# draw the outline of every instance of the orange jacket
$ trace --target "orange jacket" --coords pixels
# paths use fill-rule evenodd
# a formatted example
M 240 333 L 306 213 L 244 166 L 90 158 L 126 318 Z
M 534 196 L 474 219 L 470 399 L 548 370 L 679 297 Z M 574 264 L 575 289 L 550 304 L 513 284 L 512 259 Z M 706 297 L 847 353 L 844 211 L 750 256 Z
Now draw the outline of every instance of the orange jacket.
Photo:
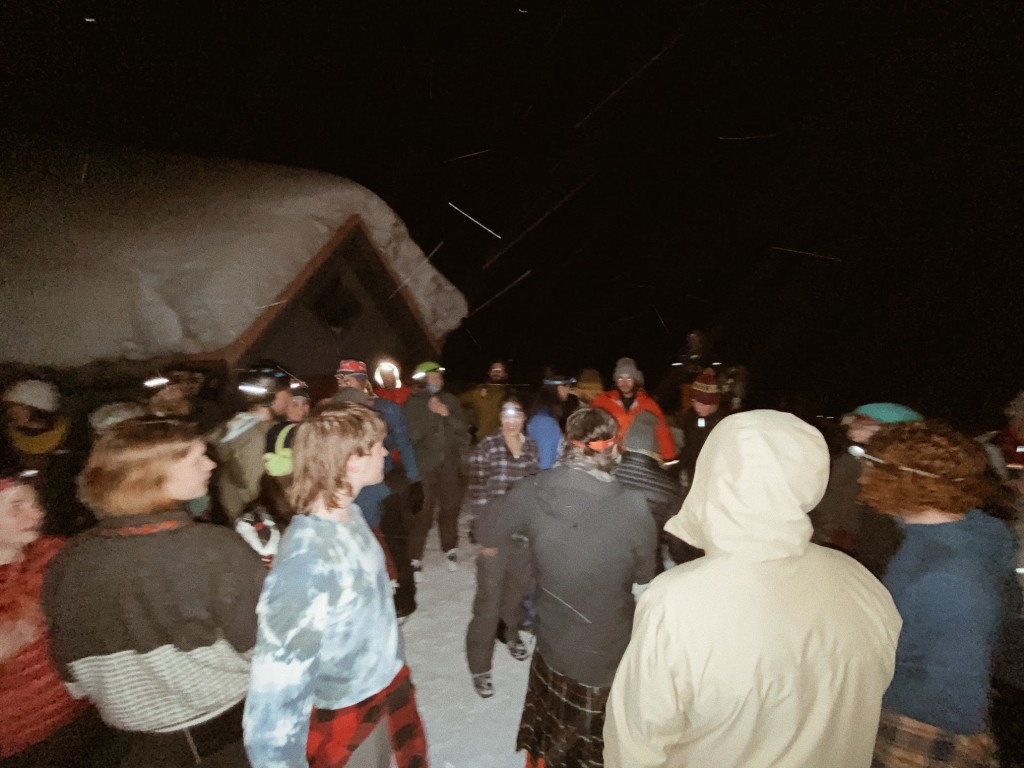
M 616 389 L 599 394 L 590 404 L 591 407 L 602 408 L 612 415 L 618 422 L 617 440 L 622 445 L 627 431 L 637 413 L 647 411 L 653 414 L 657 420 L 655 434 L 663 460 L 670 461 L 676 457 L 677 450 L 664 415 L 657 403 L 643 390 L 639 390 L 629 412 L 623 407 L 621 395 Z

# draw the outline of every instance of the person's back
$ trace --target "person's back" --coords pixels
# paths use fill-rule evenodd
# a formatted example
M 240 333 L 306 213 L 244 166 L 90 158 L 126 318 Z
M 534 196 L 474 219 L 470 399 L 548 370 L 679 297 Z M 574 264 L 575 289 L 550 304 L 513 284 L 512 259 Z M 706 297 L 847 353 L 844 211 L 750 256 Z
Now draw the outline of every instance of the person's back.
M 870 765 L 883 694 L 892 677 L 900 619 L 886 590 L 867 570 L 843 554 L 810 544 L 811 526 L 806 514 L 824 492 L 829 457 L 820 434 L 789 415 L 763 411 L 726 417 L 710 437 L 698 463 L 697 481 L 681 512 L 665 529 L 708 551 L 706 557 L 673 569 L 657 579 L 639 603 L 632 640 L 619 668 L 609 701 L 605 757 L 608 768 L 699 765 L 789 768 Z
M 679 742 L 666 749 L 667 760 L 649 765 L 687 765 L 699 759 L 716 766 L 804 767 L 868 765 L 877 730 L 879 702 L 893 671 L 890 659 L 897 639 L 879 616 L 895 619 L 895 611 L 883 587 L 868 571 L 843 554 L 813 545 L 798 562 L 782 560 L 739 565 L 728 558 L 704 558 L 670 570 L 654 582 L 638 609 L 637 621 L 662 623 L 665 645 L 645 645 L 647 661 L 684 648 L 672 662 L 688 683 L 680 707 L 686 718 Z M 635 768 L 647 764 L 625 760 L 607 765 Z M 839 756 L 866 755 L 860 763 Z M 637 696 L 648 696 L 648 687 L 632 692 Z
M 498 538 L 494 532 L 505 524 L 526 534 L 531 542 L 534 573 L 537 584 L 538 648 L 551 667 L 585 684 L 606 687 L 628 639 L 634 607 L 630 585 L 649 581 L 654 572 L 655 530 L 642 495 L 625 489 L 614 479 L 603 480 L 577 468 L 558 466 L 540 475 L 519 482 L 494 508 L 481 525 L 481 542 L 487 544 Z M 521 529 L 506 521 L 522 521 Z

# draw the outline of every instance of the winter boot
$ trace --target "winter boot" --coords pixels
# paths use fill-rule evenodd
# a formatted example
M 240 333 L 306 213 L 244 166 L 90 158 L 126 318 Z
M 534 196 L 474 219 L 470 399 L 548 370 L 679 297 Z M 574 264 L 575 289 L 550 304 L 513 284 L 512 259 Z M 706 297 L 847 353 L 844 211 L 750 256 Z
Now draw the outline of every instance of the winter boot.
M 528 649 L 524 642 L 519 637 L 507 639 L 506 644 L 508 651 L 514 660 L 523 661 L 528 657 L 529 653 Z
M 494 694 L 494 688 L 492 678 L 492 673 L 490 671 L 472 675 L 474 690 L 481 698 L 491 698 Z

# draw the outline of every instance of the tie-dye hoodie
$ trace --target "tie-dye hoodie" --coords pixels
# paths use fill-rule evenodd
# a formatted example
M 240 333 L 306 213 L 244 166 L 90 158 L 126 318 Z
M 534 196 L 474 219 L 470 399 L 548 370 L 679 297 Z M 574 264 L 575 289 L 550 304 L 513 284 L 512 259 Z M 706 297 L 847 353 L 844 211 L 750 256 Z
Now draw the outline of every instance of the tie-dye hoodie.
M 383 553 L 357 506 L 353 505 L 351 522 L 339 523 L 308 515 L 295 517 L 284 535 L 274 566 L 267 578 L 257 609 L 259 626 L 244 720 L 245 744 L 253 768 L 292 768 L 306 765 L 306 746 L 312 709 L 339 709 L 353 705 L 387 687 L 404 663 Z

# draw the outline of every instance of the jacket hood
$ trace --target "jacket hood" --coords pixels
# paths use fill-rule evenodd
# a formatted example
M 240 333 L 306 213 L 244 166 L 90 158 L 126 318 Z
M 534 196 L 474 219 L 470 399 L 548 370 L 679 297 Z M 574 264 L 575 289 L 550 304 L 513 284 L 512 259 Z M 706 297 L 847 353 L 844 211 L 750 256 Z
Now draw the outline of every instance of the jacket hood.
M 824 494 L 829 474 L 829 451 L 820 432 L 792 415 L 769 409 L 729 415 L 710 433 L 697 461 L 694 482 L 680 512 L 665 525 L 665 530 L 712 554 L 719 553 L 736 554 L 756 560 L 771 560 L 804 554 L 809 544 L 813 528 L 807 513 L 816 506 Z

